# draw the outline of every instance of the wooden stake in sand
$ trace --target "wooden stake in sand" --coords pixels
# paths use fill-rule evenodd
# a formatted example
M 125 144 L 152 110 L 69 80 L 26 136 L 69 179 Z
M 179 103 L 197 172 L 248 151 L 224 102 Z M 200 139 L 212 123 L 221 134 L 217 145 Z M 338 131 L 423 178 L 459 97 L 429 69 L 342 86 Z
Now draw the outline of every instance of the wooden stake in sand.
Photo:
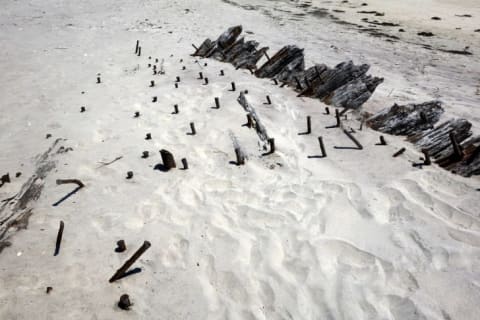
M 118 305 L 119 308 L 123 310 L 130 310 L 130 307 L 132 306 L 132 302 L 131 304 L 128 294 L 123 294 L 120 298 L 120 299 L 117 305 Z
M 173 114 L 178 114 L 179 113 L 178 106 L 176 103 L 174 106 L 174 112 L 171 113 Z
M 121 240 L 117 241 L 117 248 L 115 248 L 115 252 L 120 253 L 125 251 L 126 249 L 126 245 L 124 240 Z
M 397 152 L 393 154 L 393 157 L 397 157 L 402 154 L 406 151 L 406 148 L 401 148 L 401 149 L 397 151 Z
M 205 77 L 204 80 L 204 85 L 208 85 L 209 81 L 207 77 Z
M 266 102 L 267 100 L 266 104 L 271 105 L 271 100 L 269 96 L 267 94 L 266 98 Z
M 321 153 L 322 153 L 321 156 L 323 158 L 327 157 L 327 154 L 325 150 L 323 139 L 322 137 L 318 137 L 318 139 L 320 147 Z
M 176 168 L 176 164 L 173 155 L 168 150 L 162 149 L 160 152 L 164 168 L 168 171 L 169 170 L 173 168 Z
M 272 79 L 274 83 L 274 85 L 278 85 L 278 83 L 277 79 L 273 78 L 275 79 Z
M 431 165 L 431 161 L 429 153 L 427 149 L 423 149 L 422 152 L 424 155 L 424 163 L 422 164 L 427 165 Z
M 145 159 L 149 157 L 149 151 L 143 151 L 142 154 L 142 158 Z
M 187 170 L 189 167 L 188 168 L 188 163 L 186 158 L 182 158 L 181 161 L 183 166 L 183 170 Z
M 142 50 L 141 46 L 139 46 L 137 55 L 140 56 L 141 56 L 141 48 Z
M 220 76 L 224 76 L 224 70 L 222 70 L 224 69 L 220 70 Z
M 275 143 L 274 138 L 268 138 L 267 141 L 269 143 L 270 149 L 268 153 L 267 152 L 267 156 L 269 154 L 273 154 L 275 151 Z
M 236 87 L 234 82 L 231 82 L 231 90 L 229 90 L 233 92 L 236 91 Z
M 305 132 L 299 133 L 299 135 L 306 135 L 311 133 L 311 117 L 309 116 L 306 117 L 307 121 L 307 131 Z
M 191 133 L 188 133 L 191 135 L 195 135 L 196 133 L 195 126 L 193 122 L 190 123 Z
M 151 80 L 150 83 L 150 87 L 154 87 L 155 85 L 155 84 L 154 80 Z
M 137 110 L 134 114 L 134 118 L 138 118 L 140 116 L 140 112 L 138 111 Z
M 151 134 L 152 133 L 147 133 L 145 139 L 146 140 L 151 140 L 152 139 Z
M 126 179 L 132 179 L 133 177 L 133 172 L 132 171 L 128 171 L 127 174 Z
M 139 49 L 139 40 L 137 40 L 136 43 L 135 54 L 137 54 Z
M 220 108 L 220 104 L 219 99 L 218 97 L 215 97 L 214 101 L 215 99 L 215 108 L 218 109 Z
M 157 96 L 154 96 L 152 99 L 153 104 L 154 103 L 157 102 Z
M 376 145 L 387 145 L 387 143 L 384 137 L 382 136 L 379 137 L 380 143 Z
M 115 274 L 109 279 L 110 284 L 111 283 L 119 279 L 124 276 L 127 271 L 143 253 L 151 246 L 150 242 L 146 241 L 145 241 L 141 247 L 136 251 L 132 257 L 125 262 L 121 268 L 117 270 Z
M 176 83 L 174 84 L 175 88 L 178 88 L 178 83 Z
M 242 126 L 247 126 L 248 128 L 252 128 L 254 124 L 253 121 L 252 115 L 249 113 L 246 115 L 247 119 L 247 123 Z
M 349 131 L 345 130 L 342 131 L 352 140 L 359 150 L 362 150 L 363 148 L 363 147 L 359 142 Z
M 328 107 L 325 107 L 325 114 L 328 115 L 330 114 L 330 111 Z
M 176 76 L 176 82 L 180 82 L 180 77 L 178 76 Z
M 81 113 L 85 112 L 86 110 L 85 106 L 82 106 L 80 110 Z
M 101 79 L 98 75 L 97 80 L 97 84 L 100 84 L 101 83 Z
M 61 221 L 60 222 L 59 228 L 57 236 L 55 249 L 54 256 L 56 256 L 59 254 L 62 238 L 63 237 L 64 223 L 65 222 Z
M 236 160 L 237 165 L 244 165 L 245 163 L 245 158 L 243 153 L 240 148 L 235 148 Z
M 201 79 L 199 80 L 203 79 L 203 73 L 201 72 L 199 72 L 199 78 L 197 79 Z

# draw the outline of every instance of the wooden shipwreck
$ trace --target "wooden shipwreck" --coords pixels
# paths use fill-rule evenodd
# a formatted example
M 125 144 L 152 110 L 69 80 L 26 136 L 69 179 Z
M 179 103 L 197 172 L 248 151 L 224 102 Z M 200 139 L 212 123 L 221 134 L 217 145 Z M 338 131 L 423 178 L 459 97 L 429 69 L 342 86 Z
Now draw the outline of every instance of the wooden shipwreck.
M 352 109 L 358 109 L 370 98 L 377 86 L 383 82 L 383 78 L 367 75 L 369 64 L 356 65 L 351 61 L 343 62 L 332 68 L 322 64 L 317 64 L 306 69 L 303 50 L 294 45 L 286 45 L 270 58 L 267 54 L 269 47 L 259 47 L 259 42 L 252 40 L 246 41 L 244 37 L 240 37 L 242 26 L 235 26 L 229 28 L 214 41 L 207 39 L 196 49 L 193 55 L 217 60 L 233 64 L 236 68 L 248 69 L 251 73 L 260 78 L 269 78 L 288 86 L 297 91 L 299 96 L 305 96 L 319 99 L 325 103 L 345 110 Z M 262 66 L 256 66 L 263 56 L 268 59 Z

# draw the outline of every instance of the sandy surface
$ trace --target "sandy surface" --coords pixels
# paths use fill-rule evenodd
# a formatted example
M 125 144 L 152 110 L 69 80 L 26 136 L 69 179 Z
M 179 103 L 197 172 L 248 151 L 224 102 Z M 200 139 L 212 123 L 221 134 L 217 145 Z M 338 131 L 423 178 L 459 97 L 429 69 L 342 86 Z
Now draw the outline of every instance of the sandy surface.
M 398 102 L 421 102 L 435 97 L 445 102 L 446 117 L 469 117 L 478 133 L 480 122 L 478 87 L 479 49 L 474 3 L 435 2 L 423 21 L 415 10 L 395 15 L 401 9 L 372 0 L 366 8 L 385 12 L 384 20 L 396 20 L 407 30 L 400 41 L 390 42 L 327 18 L 307 13 L 313 9 L 299 7 L 300 2 L 233 2 L 83 1 L 79 3 L 32 1 L 3 1 L 0 16 L 1 73 L 0 172 L 23 173 L 0 189 L 0 200 L 15 194 L 35 169 L 34 156 L 45 151 L 56 137 L 67 139 L 62 144 L 74 150 L 54 156 L 58 167 L 45 179 L 45 188 L 26 229 L 13 236 L 11 246 L 0 252 L 0 319 L 463 319 L 476 319 L 480 309 L 480 265 L 479 179 L 458 177 L 434 166 L 418 169 L 411 166 L 422 155 L 399 137 L 387 137 L 388 147 L 375 146 L 379 133 L 366 129 L 356 132 L 364 151 L 332 148 L 352 145 L 340 129 L 324 129 L 336 121 L 323 113 L 324 106 L 318 101 L 297 98 L 294 92 L 219 62 L 203 59 L 199 64 L 188 54 L 206 37 L 213 38 L 232 24 L 242 24 L 252 37 L 275 50 L 288 43 L 304 47 L 308 61 L 332 65 L 347 59 L 372 64 L 371 73 L 386 79 L 364 108 L 371 112 Z M 234 80 L 239 90 L 249 89 L 248 97 L 276 142 L 278 153 L 262 158 L 256 134 L 244 127 L 245 113 L 236 100 L 238 92 L 227 91 Z M 134 265 L 143 271 L 111 284 L 107 280 L 146 239 L 153 245 Z M 162 172 L 153 169 L 161 161 L 158 150 L 169 149 L 178 160 L 187 157 L 191 169 Z M 54 184 L 58 178 L 80 178 L 87 186 L 58 206 L 51 206 L 73 188 Z M 236 159 L 228 132 L 232 131 L 250 156 L 246 166 L 229 164 Z M 437 48 L 470 48 L 471 57 L 422 48 L 413 38 Z M 148 57 L 164 59 L 165 75 L 152 76 Z M 60 255 L 53 255 L 59 220 L 66 222 Z M 115 307 L 122 293 L 128 293 L 134 305 L 128 313 Z M 307 158 L 319 154 L 317 137 L 324 136 L 328 158 Z M 428 39 L 415 37 L 416 30 L 427 28 L 440 35 Z M 329 9 L 345 7 L 340 1 L 327 3 L 312 2 L 312 6 Z M 450 19 L 462 28 L 460 37 L 454 36 L 445 25 Z M 303 136 L 306 114 L 312 116 L 313 135 Z M 359 24 L 361 17 L 345 8 L 346 21 Z M 115 242 L 124 238 L 128 251 L 115 253 Z M 200 70 L 211 80 L 207 87 L 196 79 Z M 434 15 L 443 17 L 437 32 L 429 18 Z M 136 39 L 142 41 L 142 57 L 133 54 Z M 391 155 L 402 146 L 408 149 L 402 157 L 393 160 Z M 195 121 L 197 136 L 187 135 L 190 121 Z M 221 109 L 213 110 L 214 97 L 220 97 Z M 345 124 L 358 130 L 358 122 L 350 118 Z M 140 159 L 143 150 L 150 150 L 151 158 Z M 173 104 L 179 105 L 180 114 L 172 116 Z M 173 85 L 176 76 L 182 77 L 178 90 Z M 127 170 L 135 172 L 132 180 L 125 180 Z M 470 13 L 474 18 L 459 18 L 454 15 Z M 273 105 L 262 104 L 269 93 Z M 106 167 L 100 164 L 124 156 Z M 97 73 L 101 74 L 102 84 L 96 84 Z M 145 133 L 151 133 L 153 140 L 144 140 Z M 133 118 L 134 111 L 140 111 L 140 118 Z M 153 78 L 157 86 L 148 87 Z

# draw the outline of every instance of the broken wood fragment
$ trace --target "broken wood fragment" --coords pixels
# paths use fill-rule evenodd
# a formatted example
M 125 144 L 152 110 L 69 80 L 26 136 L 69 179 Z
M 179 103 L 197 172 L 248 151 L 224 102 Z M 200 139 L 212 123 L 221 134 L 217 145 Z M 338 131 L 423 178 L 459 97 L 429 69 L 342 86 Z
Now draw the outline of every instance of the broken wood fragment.
M 181 161 L 183 166 L 183 170 L 187 170 L 189 168 L 188 163 L 186 158 L 182 158 Z
M 191 135 L 195 135 L 196 133 L 196 131 L 195 126 L 193 122 L 191 122 L 190 125 L 191 132 L 187 134 Z
M 323 139 L 322 137 L 318 137 L 318 139 L 320 147 L 321 153 L 321 157 L 323 158 L 327 157 L 327 155 L 324 144 Z
M 124 240 L 120 240 L 118 241 L 117 242 L 117 247 L 115 248 L 115 252 L 120 253 L 126 251 L 126 245 Z
M 118 304 L 117 304 L 120 309 L 125 310 L 130 310 L 130 308 L 132 305 L 131 301 L 130 303 L 129 295 L 127 294 L 122 294 L 120 298 Z

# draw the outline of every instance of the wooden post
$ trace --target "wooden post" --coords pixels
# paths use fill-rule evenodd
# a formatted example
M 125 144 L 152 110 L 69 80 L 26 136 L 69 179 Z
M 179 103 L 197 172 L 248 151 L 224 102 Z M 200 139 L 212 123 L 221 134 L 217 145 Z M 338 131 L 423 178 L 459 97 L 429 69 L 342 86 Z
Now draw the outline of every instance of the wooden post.
M 54 256 L 56 256 L 59 254 L 62 238 L 63 237 L 64 223 L 65 222 L 61 221 L 60 222 L 59 228 L 57 236 L 55 249 Z
M 345 130 L 342 131 L 352 140 L 359 150 L 362 150 L 363 148 L 363 147 L 355 137 L 353 137 L 353 136 L 349 131 Z
M 339 113 L 338 109 L 335 109 L 336 123 L 336 127 L 340 127 L 341 122 Z
M 151 246 L 150 242 L 146 241 L 145 241 L 141 247 L 135 252 L 133 256 L 124 263 L 121 268 L 117 270 L 115 274 L 110 278 L 109 282 L 111 283 L 117 280 L 122 277 L 125 273 L 146 250 Z
M 245 159 L 243 154 L 242 153 L 240 148 L 235 148 L 236 159 L 237 165 L 244 165 L 245 163 Z
M 306 134 L 310 134 L 311 132 L 311 117 L 309 116 L 307 116 L 307 129 Z
M 302 87 L 300 82 L 298 78 L 296 77 L 294 77 L 295 80 L 297 84 L 297 88 L 298 90 L 302 90 Z
M 155 85 L 155 84 L 154 80 L 151 80 L 150 83 L 150 87 L 154 87 Z
M 123 294 L 120 298 L 120 299 L 117 305 L 118 305 L 119 308 L 123 310 L 129 310 L 132 305 L 132 304 L 130 301 L 128 294 Z
M 380 141 L 379 145 L 387 145 L 387 144 L 383 136 L 380 136 Z
M 249 113 L 245 116 L 247 117 L 247 121 L 246 125 L 248 128 L 252 128 L 253 126 L 253 119 L 251 114 Z
M 163 148 L 160 152 L 162 160 L 164 166 L 167 171 L 173 168 L 176 168 L 176 164 L 173 156 L 170 152 L 164 149 Z
M 203 73 L 201 72 L 199 72 L 199 78 L 197 79 L 203 79 Z
M 85 106 L 82 106 L 80 110 L 81 113 L 85 112 L 86 110 Z
M 327 154 L 325 150 L 323 139 L 322 137 L 318 137 L 319 145 L 320 145 L 320 149 L 322 154 L 320 155 L 324 158 L 327 157 Z
M 191 122 L 190 125 L 191 131 L 191 135 L 195 135 L 196 133 L 195 127 L 193 122 Z
M 154 96 L 152 99 L 153 104 L 154 103 L 157 102 L 157 96 Z
M 204 85 L 208 85 L 209 82 L 207 77 L 205 77 L 204 80 Z
M 182 66 L 182 70 L 186 70 L 186 66 Z
M 140 112 L 138 111 L 137 110 L 134 114 L 134 117 L 137 118 L 140 116 Z
M 138 54 L 136 55 L 141 56 L 141 46 L 139 46 L 138 50 Z
M 220 70 L 220 76 L 224 76 L 224 70 L 222 70 L 224 69 Z
M 101 79 L 98 75 L 97 80 L 97 84 L 100 84 L 101 83 Z
M 218 97 L 215 97 L 215 105 L 216 107 L 214 108 L 219 109 L 220 108 L 220 104 L 219 99 Z
M 178 114 L 179 113 L 178 106 L 176 103 L 174 106 L 174 112 L 171 113 L 173 114 Z
M 454 153 L 454 157 L 457 159 L 462 159 L 463 157 L 463 152 L 460 146 L 459 145 L 457 140 L 453 131 L 452 130 L 449 134 L 450 139 L 452 144 L 452 146 Z
M 188 163 L 186 158 L 182 158 L 181 161 L 183 165 L 183 170 L 187 170 L 189 167 L 188 168 Z
M 405 152 L 406 150 L 405 148 L 401 148 L 401 149 L 397 151 L 397 152 L 393 154 L 393 157 L 397 157 Z
M 430 156 L 427 149 L 423 149 L 422 152 L 424 155 L 424 163 L 422 164 L 427 165 L 431 165 L 431 161 Z
M 142 158 L 146 159 L 147 158 L 149 157 L 149 151 L 143 151 L 142 154 Z
M 273 78 L 275 79 L 272 79 L 275 85 L 278 85 L 278 83 L 277 79 Z
M 124 240 L 120 240 L 118 241 L 117 242 L 117 248 L 115 248 L 115 252 L 116 252 L 120 253 L 125 251 L 126 249 L 126 245 Z
M 137 54 L 139 49 L 139 40 L 137 40 L 136 43 L 135 54 Z
M 132 179 L 133 177 L 133 172 L 132 171 L 128 171 L 127 174 L 126 179 Z
M 176 78 L 176 82 L 180 82 L 180 77 L 178 75 Z
M 275 151 L 275 145 L 274 138 L 270 138 L 267 140 L 270 146 L 270 150 L 269 150 L 268 154 L 273 154 Z
M 234 82 L 231 82 L 231 89 L 232 93 L 234 91 L 236 91 L 236 87 Z
M 271 100 L 269 96 L 267 94 L 266 98 L 268 106 L 269 105 L 271 105 Z
M 151 140 L 152 139 L 151 134 L 152 133 L 147 133 L 145 139 L 146 140 Z
M 330 111 L 328 107 L 325 107 L 325 114 L 328 115 L 330 114 Z
M 176 83 L 174 84 L 175 88 L 178 88 L 178 83 Z

